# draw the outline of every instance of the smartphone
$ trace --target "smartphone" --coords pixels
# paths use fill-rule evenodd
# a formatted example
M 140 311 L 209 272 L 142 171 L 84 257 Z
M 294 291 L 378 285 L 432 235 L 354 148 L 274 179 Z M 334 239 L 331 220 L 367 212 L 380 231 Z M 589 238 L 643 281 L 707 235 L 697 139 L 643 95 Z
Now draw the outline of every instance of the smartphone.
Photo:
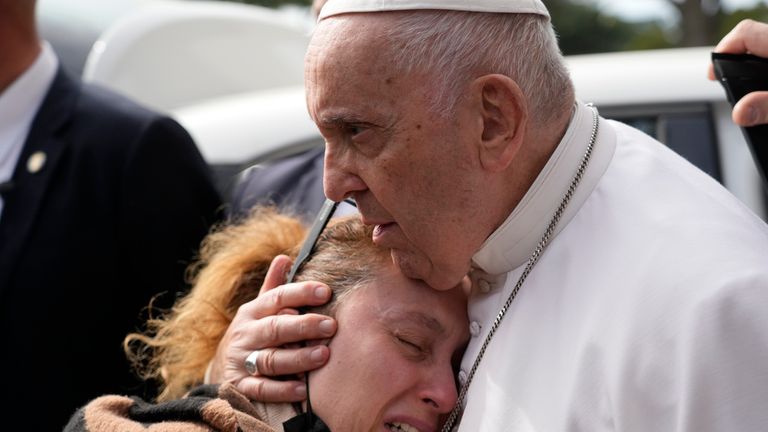
M 761 90 L 768 91 L 768 59 L 748 54 L 738 54 L 712 53 L 712 60 L 716 78 L 725 89 L 728 100 L 732 106 L 748 93 Z M 768 190 L 768 125 L 758 125 L 754 126 L 741 128 L 757 166 L 763 180 L 764 187 Z

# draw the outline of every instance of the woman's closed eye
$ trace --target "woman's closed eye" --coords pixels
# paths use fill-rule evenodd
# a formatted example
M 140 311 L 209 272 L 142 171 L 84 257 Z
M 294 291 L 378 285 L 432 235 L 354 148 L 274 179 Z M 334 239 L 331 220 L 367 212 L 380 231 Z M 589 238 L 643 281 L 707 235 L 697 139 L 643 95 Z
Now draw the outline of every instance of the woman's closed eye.
M 400 337 L 397 337 L 398 341 L 402 344 L 410 348 L 412 348 L 419 351 L 423 351 L 422 347 L 420 346 L 416 343 Z
M 419 359 L 424 357 L 428 354 L 429 350 L 424 342 L 416 338 L 408 336 L 400 335 L 395 335 L 395 339 L 399 345 L 403 348 L 408 355 Z

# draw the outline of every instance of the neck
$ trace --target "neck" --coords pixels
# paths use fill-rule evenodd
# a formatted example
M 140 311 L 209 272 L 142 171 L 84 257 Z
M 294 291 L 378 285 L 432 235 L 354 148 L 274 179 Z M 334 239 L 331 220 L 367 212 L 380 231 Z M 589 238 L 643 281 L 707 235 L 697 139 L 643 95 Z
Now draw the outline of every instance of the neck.
M 21 23 L 15 20 L 1 20 L 0 25 L 0 93 L 4 92 L 8 87 L 32 65 L 41 51 L 41 45 L 35 29 L 34 23 Z

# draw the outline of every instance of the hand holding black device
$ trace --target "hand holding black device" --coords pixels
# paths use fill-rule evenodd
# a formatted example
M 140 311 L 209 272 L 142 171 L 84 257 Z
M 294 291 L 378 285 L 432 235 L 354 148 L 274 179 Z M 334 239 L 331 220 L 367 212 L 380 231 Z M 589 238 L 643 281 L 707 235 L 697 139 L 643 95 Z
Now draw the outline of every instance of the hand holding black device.
M 712 59 L 715 75 L 717 79 L 725 89 L 727 97 L 733 107 L 742 97 L 754 91 L 768 91 L 768 59 L 748 54 L 738 54 L 712 53 Z M 768 190 L 768 125 L 757 125 L 741 128 L 763 180 L 765 186 Z

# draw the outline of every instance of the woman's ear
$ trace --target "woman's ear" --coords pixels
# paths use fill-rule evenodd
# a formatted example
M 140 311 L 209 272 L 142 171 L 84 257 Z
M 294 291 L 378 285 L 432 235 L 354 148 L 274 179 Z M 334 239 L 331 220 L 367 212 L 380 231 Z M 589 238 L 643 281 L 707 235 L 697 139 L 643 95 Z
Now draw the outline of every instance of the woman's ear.
M 515 81 L 506 76 L 498 74 L 493 74 L 480 77 L 473 82 L 472 89 L 474 93 L 482 120 L 482 132 L 479 149 L 479 160 L 484 169 L 494 172 L 503 171 L 508 167 L 523 144 L 527 123 L 528 111 L 526 101 L 521 90 Z

